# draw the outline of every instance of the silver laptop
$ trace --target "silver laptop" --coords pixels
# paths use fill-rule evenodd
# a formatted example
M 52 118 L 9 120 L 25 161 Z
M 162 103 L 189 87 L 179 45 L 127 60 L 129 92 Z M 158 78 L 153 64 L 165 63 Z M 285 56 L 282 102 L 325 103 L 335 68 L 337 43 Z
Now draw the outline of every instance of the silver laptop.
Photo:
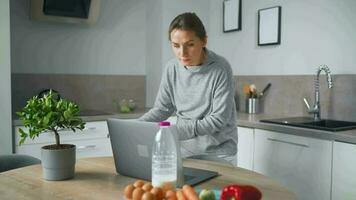
M 151 181 L 151 150 L 155 135 L 159 128 L 157 123 L 137 121 L 138 120 L 129 120 L 109 118 L 108 121 L 108 126 L 115 164 L 116 170 L 119 174 L 149 181 Z M 194 185 L 202 182 L 217 176 L 219 173 L 212 171 L 199 169 L 184 167 L 183 170 L 185 184 Z

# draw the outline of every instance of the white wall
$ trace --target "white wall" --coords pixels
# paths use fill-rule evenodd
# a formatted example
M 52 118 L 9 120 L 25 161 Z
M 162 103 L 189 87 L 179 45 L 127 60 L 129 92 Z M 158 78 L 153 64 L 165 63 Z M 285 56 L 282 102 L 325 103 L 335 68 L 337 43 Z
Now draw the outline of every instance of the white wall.
M 224 56 L 230 61 L 235 75 L 271 75 L 314 74 L 317 66 L 321 64 L 327 64 L 331 69 L 333 74 L 356 74 L 356 39 L 355 35 L 356 31 L 356 0 L 342 0 L 338 1 L 332 0 L 275 0 L 271 1 L 259 0 L 254 0 L 242 1 L 242 30 L 229 33 L 222 33 L 222 1 L 211 0 L 210 11 L 210 17 L 209 42 L 212 49 Z M 272 6 L 282 6 L 281 44 L 261 47 L 257 45 L 257 29 L 258 9 L 266 8 Z
M 11 115 L 11 82 L 10 78 L 11 73 L 10 56 L 10 23 L 9 4 L 9 0 L 0 0 L 0 48 L 0 91 L 1 95 L 0 102 L 0 154 L 8 154 L 12 153 L 12 138 Z
M 190 11 L 196 12 L 206 26 L 208 37 L 208 47 L 227 58 L 233 66 L 234 75 L 275 75 L 314 74 L 317 66 L 321 64 L 328 64 L 334 74 L 356 74 L 356 38 L 354 34 L 356 30 L 356 0 L 343 0 L 339 1 L 329 0 L 275 0 L 271 1 L 257 0 L 248 0 L 242 1 L 242 30 L 229 33 L 222 33 L 222 0 L 129 0 L 101 0 L 102 6 L 98 22 L 93 26 L 76 25 L 40 22 L 29 20 L 29 1 L 11 0 L 12 71 L 16 73 L 52 73 L 75 74 L 113 74 L 146 75 L 146 106 L 152 106 L 157 93 L 163 67 L 168 60 L 173 57 L 167 36 L 168 27 L 172 19 L 180 13 Z M 257 13 L 259 9 L 278 5 L 282 6 L 282 18 L 281 45 L 257 47 Z
M 73 24 L 33 21 L 29 19 L 29 1 L 19 0 L 11 0 L 11 6 L 12 68 L 13 73 L 37 73 L 80 74 L 113 74 L 144 75 L 146 62 L 145 58 L 146 52 L 145 46 L 146 38 L 145 22 L 146 14 L 146 5 L 145 0 L 102 0 L 99 18 L 96 24 L 92 26 Z
M 158 86 L 159 87 L 161 71 L 162 61 L 162 41 L 163 33 L 159 30 L 162 30 L 162 19 L 163 21 L 162 12 L 162 0 L 151 0 L 146 2 L 146 62 L 146 105 L 152 106 L 154 102 L 156 95 Z

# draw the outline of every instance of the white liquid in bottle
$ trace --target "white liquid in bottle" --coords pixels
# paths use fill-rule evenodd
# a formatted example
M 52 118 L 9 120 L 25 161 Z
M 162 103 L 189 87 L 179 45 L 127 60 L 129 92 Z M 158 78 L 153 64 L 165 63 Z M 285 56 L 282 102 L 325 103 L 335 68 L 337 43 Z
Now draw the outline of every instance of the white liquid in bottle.
M 155 187 L 161 187 L 167 189 L 172 189 L 176 188 L 177 176 L 177 149 L 174 137 L 169 130 L 170 125 L 169 122 L 160 122 L 160 129 L 157 133 L 155 139 L 152 151 L 152 185 Z

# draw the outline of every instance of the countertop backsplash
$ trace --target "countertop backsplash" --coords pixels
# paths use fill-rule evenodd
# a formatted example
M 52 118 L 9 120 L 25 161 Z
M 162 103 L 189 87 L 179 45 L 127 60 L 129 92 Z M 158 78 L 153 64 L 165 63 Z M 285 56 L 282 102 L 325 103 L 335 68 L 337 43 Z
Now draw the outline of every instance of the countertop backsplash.
M 314 104 L 314 75 L 287 75 L 279 76 L 235 76 L 236 81 L 236 97 L 238 101 L 238 110 L 241 112 L 245 112 L 245 95 L 242 91 L 243 84 L 255 84 L 260 92 L 268 83 L 271 83 L 272 85 L 261 101 L 261 113 L 273 115 L 296 116 L 313 116 L 307 113 L 303 100 L 304 97 L 308 99 L 311 106 Z M 326 118 L 351 121 L 356 121 L 356 75 L 333 75 L 334 88 L 328 89 L 325 74 L 320 74 L 320 91 L 321 117 Z
M 111 113 L 118 113 L 117 106 L 114 101 L 118 102 L 123 99 L 132 99 L 135 101 L 137 110 L 143 110 L 145 107 L 145 76 L 137 75 L 77 75 L 55 74 L 16 74 L 12 73 L 12 104 L 13 118 L 17 118 L 14 114 L 15 112 L 20 110 L 26 103 L 27 99 L 38 94 L 42 89 L 52 88 L 59 92 L 61 96 L 70 100 L 74 101 L 80 105 L 80 109 L 84 111 L 97 111 Z
M 12 74 L 12 103 L 13 113 L 19 110 L 26 104 L 26 100 L 32 96 L 37 94 L 42 90 L 48 88 L 52 88 L 56 90 L 64 97 L 72 100 L 76 102 L 80 105 L 82 110 L 94 110 L 111 113 L 117 113 L 118 111 L 114 101 L 118 102 L 123 99 L 134 99 L 138 110 L 143 110 L 145 107 L 145 75 L 76 75 L 54 74 Z M 313 106 L 314 100 L 314 75 L 268 75 L 264 76 L 235 76 L 236 88 L 236 104 L 238 112 L 245 112 L 245 96 L 243 89 L 243 84 L 255 84 L 259 92 L 270 82 L 272 85 L 260 102 L 260 113 L 268 115 L 299 116 L 308 116 L 303 100 L 305 96 Z M 326 118 L 351 121 L 356 121 L 356 89 L 356 75 L 333 75 L 334 88 L 327 89 L 325 74 L 321 74 L 320 79 L 320 89 L 321 117 Z

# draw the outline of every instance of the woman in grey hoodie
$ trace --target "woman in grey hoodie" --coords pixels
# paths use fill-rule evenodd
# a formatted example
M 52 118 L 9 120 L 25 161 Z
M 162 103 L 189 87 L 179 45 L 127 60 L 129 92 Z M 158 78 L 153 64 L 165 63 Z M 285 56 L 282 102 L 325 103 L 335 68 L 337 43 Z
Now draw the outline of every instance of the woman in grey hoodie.
M 234 97 L 234 80 L 230 64 L 221 56 L 206 48 L 207 40 L 207 36 L 204 26 L 201 21 L 195 13 L 184 13 L 177 16 L 171 23 L 169 29 L 168 34 L 172 49 L 176 57 L 168 62 L 163 73 L 158 93 L 155 102 L 154 107 L 139 119 L 146 121 L 157 122 L 165 120 L 174 113 L 177 115 L 177 124 L 176 124 L 178 136 L 181 142 L 181 151 L 183 157 L 191 157 L 212 160 L 224 160 L 236 166 L 237 140 L 236 111 Z

